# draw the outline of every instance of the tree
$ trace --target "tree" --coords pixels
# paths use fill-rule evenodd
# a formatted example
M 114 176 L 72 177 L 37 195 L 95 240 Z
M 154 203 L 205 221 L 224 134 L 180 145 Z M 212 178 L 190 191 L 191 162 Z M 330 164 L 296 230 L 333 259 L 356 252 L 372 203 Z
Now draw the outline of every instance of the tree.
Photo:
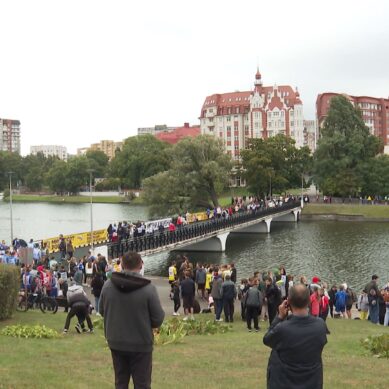
M 129 188 L 137 189 L 141 187 L 143 179 L 164 171 L 168 169 L 170 165 L 170 152 L 171 148 L 169 144 L 161 141 L 151 135 L 143 135 L 127 138 L 124 143 L 123 148 L 120 152 L 117 152 L 110 165 L 110 176 L 120 178 L 123 185 Z
M 108 156 L 103 152 L 99 150 L 88 150 L 86 153 L 86 157 L 88 161 L 89 167 L 89 168 L 94 170 L 94 176 L 97 177 L 101 178 L 105 177 L 108 166 L 109 160 Z
M 260 196 L 270 193 L 270 183 L 271 181 L 272 192 L 282 192 L 288 189 L 301 186 L 301 174 L 310 172 L 311 158 L 309 149 L 305 147 L 299 149 L 295 147 L 295 141 L 291 138 L 284 135 L 279 135 L 265 139 L 250 139 L 248 149 L 241 151 L 244 175 L 250 191 Z
M 62 160 L 58 160 L 53 163 L 53 165 L 50 169 L 47 174 L 46 181 L 51 190 L 58 193 L 62 193 L 67 192 L 67 185 L 66 181 L 68 172 L 68 166 L 66 162 Z
M 319 140 L 317 149 L 314 156 L 314 180 L 323 193 L 343 196 L 354 195 L 359 192 L 363 183 L 361 171 L 361 166 L 370 159 L 377 155 L 381 151 L 383 146 L 380 139 L 370 134 L 369 128 L 364 124 L 360 110 L 354 107 L 346 97 L 342 96 L 338 96 L 331 99 L 330 106 L 327 117 L 321 130 L 321 137 Z
M 148 204 L 152 206 L 151 213 L 160 215 L 172 212 L 179 213 L 199 206 L 203 207 L 211 205 L 218 206 L 218 195 L 227 187 L 232 165 L 230 157 L 225 153 L 221 142 L 210 136 L 199 136 L 195 138 L 184 138 L 171 149 L 171 168 L 167 171 L 144 180 L 145 199 Z
M 13 171 L 12 180 L 14 189 L 17 182 L 21 180 L 23 176 L 23 172 L 21 164 L 22 158 L 19 154 L 15 153 L 6 152 L 0 151 L 0 190 L 3 190 L 8 187 L 9 183 L 9 178 L 7 172 Z
M 380 155 L 370 159 L 360 166 L 360 171 L 362 178 L 361 195 L 366 196 L 372 196 L 376 195 L 384 197 L 389 195 L 389 155 Z

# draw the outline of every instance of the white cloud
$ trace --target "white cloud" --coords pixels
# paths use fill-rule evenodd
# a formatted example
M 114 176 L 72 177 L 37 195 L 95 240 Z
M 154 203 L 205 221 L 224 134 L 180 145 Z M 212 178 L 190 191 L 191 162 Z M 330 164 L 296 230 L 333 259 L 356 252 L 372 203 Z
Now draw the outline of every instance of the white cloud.
M 299 87 L 307 118 L 313 118 L 316 96 L 323 91 L 341 91 L 349 93 L 387 97 L 389 93 L 388 58 L 389 27 L 386 21 L 389 7 L 386 1 L 329 1 L 322 3 L 311 1 L 199 1 L 195 2 L 173 1 L 62 1 L 26 0 L 0 3 L 0 34 L 2 45 L 0 83 L 0 117 L 21 119 L 22 125 L 22 151 L 27 153 L 31 144 L 64 144 L 71 151 L 102 139 L 118 140 L 136 133 L 137 127 L 159 124 L 180 125 L 185 121 L 196 122 L 205 96 L 214 93 L 251 88 L 257 62 L 265 84 L 288 84 Z

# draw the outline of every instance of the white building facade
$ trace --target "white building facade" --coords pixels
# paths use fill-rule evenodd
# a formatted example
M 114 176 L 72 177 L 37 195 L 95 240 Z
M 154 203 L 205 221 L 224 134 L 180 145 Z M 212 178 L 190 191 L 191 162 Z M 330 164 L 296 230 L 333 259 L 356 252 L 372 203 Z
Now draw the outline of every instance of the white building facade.
M 258 70 L 255 76 L 254 90 L 250 91 L 215 94 L 207 97 L 203 105 L 200 117 L 201 134 L 212 135 L 222 140 L 228 153 L 236 160 L 240 160 L 240 151 L 248 146 L 249 138 L 261 138 L 265 139 L 279 134 L 283 134 L 294 139 L 297 147 L 305 146 L 303 107 L 298 91 L 289 86 L 280 86 L 266 87 L 262 85 L 261 75 Z
M 62 160 L 66 161 L 68 157 L 67 150 L 68 149 L 64 146 L 56 145 L 39 145 L 35 146 L 30 146 L 30 153 L 33 155 L 37 155 L 38 153 L 42 153 L 46 158 L 50 156 L 55 156 Z

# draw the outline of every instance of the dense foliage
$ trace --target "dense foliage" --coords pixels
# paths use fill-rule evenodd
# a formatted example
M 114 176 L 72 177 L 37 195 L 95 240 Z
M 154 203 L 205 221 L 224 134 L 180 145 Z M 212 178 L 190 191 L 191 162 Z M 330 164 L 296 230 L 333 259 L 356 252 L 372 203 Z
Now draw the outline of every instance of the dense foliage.
M 352 105 L 350 101 L 344 96 L 338 96 L 331 99 L 327 117 L 321 130 L 321 137 L 318 142 L 318 146 L 314 156 L 314 179 L 320 190 L 326 194 L 344 196 L 354 196 L 360 194 L 384 195 L 386 189 L 381 180 L 373 177 L 371 169 L 382 161 L 388 166 L 385 160 L 373 161 L 374 157 L 382 150 L 382 143 L 380 139 L 370 134 L 369 128 L 364 123 L 360 110 Z
M 203 207 L 211 205 L 218 206 L 218 197 L 227 185 L 232 166 L 231 158 L 224 151 L 222 143 L 213 137 L 203 135 L 196 138 L 185 138 L 174 146 L 171 150 L 171 164 L 169 169 L 144 180 L 145 200 L 151 206 L 150 211 L 152 215 L 159 215 L 181 213 L 199 206 Z
M 295 141 L 292 139 L 283 135 L 279 135 L 266 139 L 251 139 L 248 149 L 241 151 L 244 176 L 251 192 L 261 196 L 265 196 L 269 194 L 271 185 L 272 193 L 281 193 L 291 188 L 301 187 L 302 177 L 310 173 L 311 167 L 311 158 L 309 149 L 305 147 L 298 149 L 295 145 Z
M 18 294 L 20 287 L 20 272 L 18 267 L 2 264 L 0 264 L 0 320 L 10 318 L 16 309 Z
M 34 338 L 43 339 L 41 338 L 50 339 L 59 337 L 58 332 L 43 325 L 23 325 L 19 324 L 17 325 L 6 326 L 1 332 L 1 335 L 9 336 L 17 338 Z
M 362 341 L 362 345 L 368 350 L 375 356 L 381 358 L 389 358 L 389 333 L 388 333 L 380 335 L 372 336 L 370 336 Z

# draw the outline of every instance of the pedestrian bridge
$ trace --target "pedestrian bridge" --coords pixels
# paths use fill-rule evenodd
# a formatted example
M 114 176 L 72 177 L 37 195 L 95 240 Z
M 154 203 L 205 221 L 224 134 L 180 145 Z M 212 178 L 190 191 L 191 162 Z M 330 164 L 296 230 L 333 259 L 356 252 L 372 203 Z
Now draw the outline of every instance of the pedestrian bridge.
M 207 251 L 220 252 L 225 252 L 227 238 L 230 233 L 246 233 L 250 234 L 265 233 L 270 233 L 272 222 L 295 222 L 299 221 L 301 212 L 301 206 L 299 202 L 289 200 L 288 202 L 275 208 L 259 209 L 252 211 L 239 212 L 227 218 L 213 218 L 205 221 L 197 222 L 180 227 L 175 232 L 169 231 L 157 232 L 108 244 L 108 255 L 112 258 L 117 258 L 127 251 L 134 251 L 138 252 L 143 256 L 150 255 L 167 250 Z

